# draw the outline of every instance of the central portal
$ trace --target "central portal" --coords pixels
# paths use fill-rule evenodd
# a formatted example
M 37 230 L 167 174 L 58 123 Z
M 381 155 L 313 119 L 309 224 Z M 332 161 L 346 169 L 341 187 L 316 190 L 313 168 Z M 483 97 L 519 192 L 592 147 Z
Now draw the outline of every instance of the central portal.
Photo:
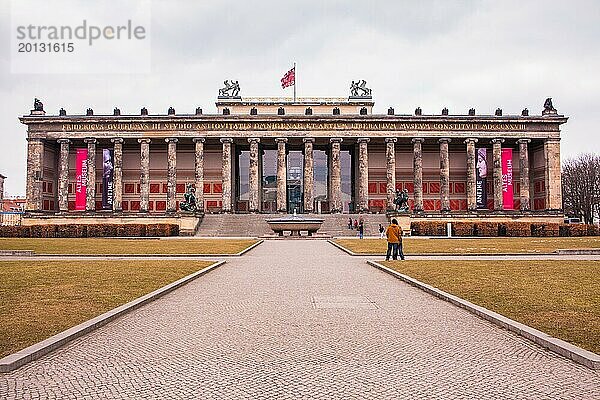
M 288 213 L 292 213 L 295 211 L 299 213 L 304 213 L 303 200 L 303 169 L 304 157 L 302 151 L 294 150 L 287 153 L 287 181 L 286 185 L 287 193 L 287 209 Z

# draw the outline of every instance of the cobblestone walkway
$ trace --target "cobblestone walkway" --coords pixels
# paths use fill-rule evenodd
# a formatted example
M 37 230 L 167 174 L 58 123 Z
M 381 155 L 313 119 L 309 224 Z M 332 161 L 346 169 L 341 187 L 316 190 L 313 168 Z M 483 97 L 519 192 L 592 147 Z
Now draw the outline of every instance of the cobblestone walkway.
M 365 264 L 364 260 L 351 257 L 323 241 L 267 241 L 243 257 L 229 260 L 227 264 L 166 296 L 115 321 L 57 351 L 14 372 L 0 375 L 0 398 L 16 399 L 41 398 L 80 399 L 94 398 L 217 399 L 408 399 L 421 398 L 458 399 L 600 399 L 600 374 L 562 358 L 449 304 L 402 283 L 396 279 Z

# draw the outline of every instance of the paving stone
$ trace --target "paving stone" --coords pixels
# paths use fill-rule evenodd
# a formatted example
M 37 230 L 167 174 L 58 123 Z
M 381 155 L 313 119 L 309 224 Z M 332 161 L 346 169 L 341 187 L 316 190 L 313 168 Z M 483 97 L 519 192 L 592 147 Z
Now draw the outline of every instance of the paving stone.
M 600 372 L 591 370 L 548 351 L 525 339 L 408 285 L 366 264 L 361 258 L 351 257 L 323 241 L 282 241 L 266 242 L 243 257 L 228 260 L 227 264 L 179 289 L 112 322 L 56 351 L 13 372 L 0 375 L 0 399 L 102 398 L 123 399 L 414 399 L 420 398 L 461 399 L 600 399 Z M 341 305 L 337 307 L 318 308 L 316 303 Z

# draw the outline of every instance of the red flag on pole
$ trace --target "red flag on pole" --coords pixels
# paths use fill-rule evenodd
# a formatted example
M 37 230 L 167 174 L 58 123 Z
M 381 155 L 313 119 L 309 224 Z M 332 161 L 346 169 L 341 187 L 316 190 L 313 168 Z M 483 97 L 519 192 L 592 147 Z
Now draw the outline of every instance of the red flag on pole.
M 287 72 L 285 74 L 281 80 L 281 84 L 282 88 L 284 88 L 295 85 L 295 66 Z

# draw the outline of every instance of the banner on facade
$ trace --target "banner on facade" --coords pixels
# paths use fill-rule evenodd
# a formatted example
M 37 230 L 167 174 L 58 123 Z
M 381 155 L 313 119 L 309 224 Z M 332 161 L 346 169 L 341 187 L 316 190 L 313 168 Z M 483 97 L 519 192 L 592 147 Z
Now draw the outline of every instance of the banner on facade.
M 113 149 L 103 149 L 103 161 L 102 192 L 102 208 L 106 210 L 111 210 L 113 207 L 113 173 L 114 169 L 113 154 Z
M 476 200 L 477 208 L 487 208 L 487 193 L 486 189 L 487 175 L 487 148 L 478 148 L 477 151 L 476 176 Z
M 513 210 L 514 206 L 513 197 L 514 197 L 513 190 L 513 168 L 512 164 L 513 150 L 509 148 L 504 148 L 501 153 L 502 171 L 502 179 L 503 209 L 508 210 Z
M 87 160 L 88 152 L 87 148 L 81 148 L 76 150 L 76 170 L 75 193 L 75 209 L 81 211 L 86 211 L 86 202 L 87 180 Z

